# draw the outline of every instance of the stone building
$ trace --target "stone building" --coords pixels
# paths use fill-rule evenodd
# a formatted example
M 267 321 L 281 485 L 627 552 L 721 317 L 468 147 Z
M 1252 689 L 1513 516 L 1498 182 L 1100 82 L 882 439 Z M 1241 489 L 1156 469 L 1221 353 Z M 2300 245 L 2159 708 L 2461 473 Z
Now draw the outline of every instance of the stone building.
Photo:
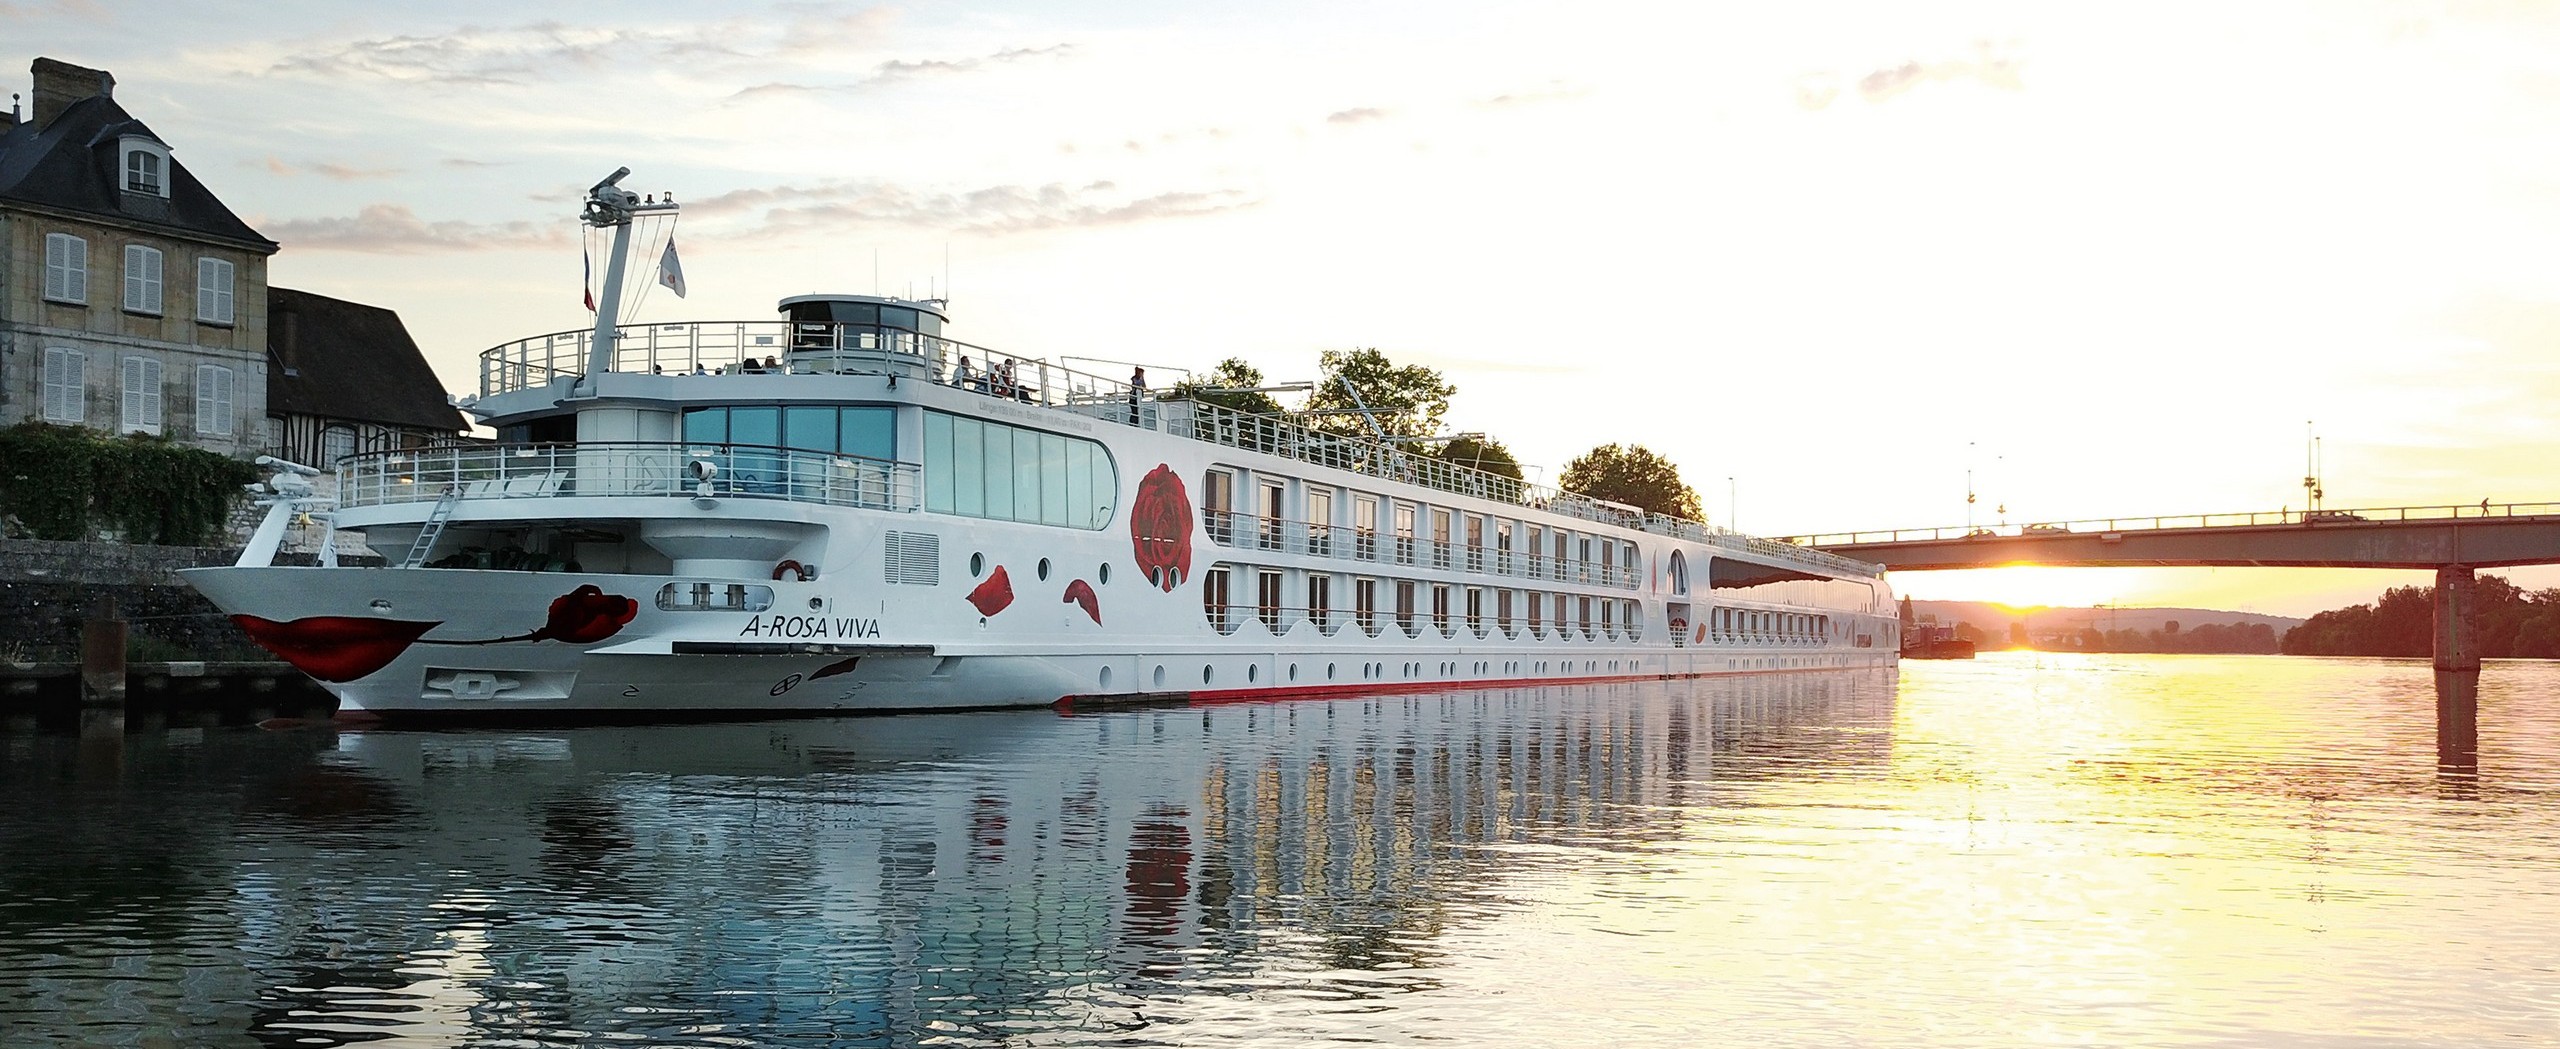
M 36 419 L 115 432 L 145 432 L 225 454 L 251 456 L 268 446 L 267 261 L 278 246 L 244 223 L 175 158 L 173 147 L 114 101 L 112 74 L 46 58 L 33 61 L 32 111 L 0 113 L 0 426 Z

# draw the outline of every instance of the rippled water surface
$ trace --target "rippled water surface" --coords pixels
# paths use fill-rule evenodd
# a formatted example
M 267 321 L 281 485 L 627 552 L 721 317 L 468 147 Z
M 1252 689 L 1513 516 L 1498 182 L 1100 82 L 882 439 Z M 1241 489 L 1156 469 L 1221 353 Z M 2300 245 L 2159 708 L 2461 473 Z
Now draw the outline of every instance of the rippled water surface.
M 2446 724 L 2424 663 L 2241 657 L 1999 656 L 1873 672 L 1113 712 L 940 715 L 714 726 L 451 732 L 183 730 L 113 739 L 0 737 L 0 1045 L 1202 1045 L 1312 1041 L 1552 1045 L 2553 1045 L 2560 1022 L 2560 664 L 2493 663 L 2480 681 L 2475 742 L 2456 702 Z

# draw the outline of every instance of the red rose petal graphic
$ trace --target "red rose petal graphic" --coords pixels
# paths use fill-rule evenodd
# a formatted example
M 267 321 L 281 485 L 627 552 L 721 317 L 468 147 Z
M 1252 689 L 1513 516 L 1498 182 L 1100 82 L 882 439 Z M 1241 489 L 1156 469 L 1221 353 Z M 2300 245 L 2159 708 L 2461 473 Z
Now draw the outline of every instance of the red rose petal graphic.
M 1135 561 L 1148 583 L 1169 592 L 1183 582 L 1191 565 L 1191 535 L 1194 525 L 1192 508 L 1180 476 L 1167 465 L 1161 463 L 1141 479 L 1132 500 L 1130 522 Z
M 1098 595 L 1086 581 L 1079 579 L 1071 582 L 1065 589 L 1062 601 L 1079 605 L 1098 626 L 1102 622 L 1098 609 Z
M 1014 597 L 1006 569 L 1002 566 L 997 566 L 989 577 L 967 595 L 967 600 L 984 616 L 993 616 L 1010 605 Z
M 423 634 L 441 623 L 330 616 L 300 618 L 289 622 L 278 622 L 242 613 L 231 617 L 253 641 L 310 676 L 326 682 L 346 682 L 367 676 L 392 662 Z
M 582 584 L 569 593 L 555 599 L 549 606 L 546 625 L 535 635 L 574 644 L 592 643 L 610 637 L 635 618 L 639 604 L 632 598 L 605 594 L 594 584 Z

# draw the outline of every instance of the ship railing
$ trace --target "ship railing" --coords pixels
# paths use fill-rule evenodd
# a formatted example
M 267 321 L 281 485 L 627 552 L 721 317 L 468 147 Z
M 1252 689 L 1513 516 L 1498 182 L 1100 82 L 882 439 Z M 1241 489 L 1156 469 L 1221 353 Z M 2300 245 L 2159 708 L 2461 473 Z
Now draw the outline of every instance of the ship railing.
M 624 325 L 616 330 L 612 372 L 667 375 L 878 374 L 924 379 L 1014 401 L 1087 410 L 1117 406 L 1128 417 L 1131 389 L 1125 381 L 938 336 L 873 324 L 773 320 Z M 482 397 L 544 387 L 585 373 L 593 330 L 580 329 L 530 337 L 494 347 L 480 354 Z
M 365 453 L 343 458 L 336 464 L 341 509 L 441 499 L 451 492 L 461 501 L 591 496 L 762 498 L 904 512 L 920 509 L 920 467 L 916 464 L 782 447 L 710 443 L 584 442 L 446 446 Z
M 1391 543 L 1381 544 L 1374 530 L 1338 525 L 1327 525 L 1215 510 L 1203 512 L 1204 526 L 1211 540 L 1223 546 L 1358 562 L 1388 562 L 1506 578 L 1594 583 L 1620 588 L 1635 588 L 1642 581 L 1634 566 L 1525 556 L 1454 542 L 1393 535 Z

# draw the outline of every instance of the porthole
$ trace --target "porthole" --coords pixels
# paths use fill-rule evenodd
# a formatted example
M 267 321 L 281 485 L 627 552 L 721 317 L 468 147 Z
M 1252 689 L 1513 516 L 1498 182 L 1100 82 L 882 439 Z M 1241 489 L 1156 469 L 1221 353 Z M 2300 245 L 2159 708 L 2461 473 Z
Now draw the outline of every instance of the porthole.
M 1327 663 L 1325 674 L 1327 680 L 1331 680 L 1335 678 L 1336 674 L 1337 664 L 1331 663 Z
M 808 607 L 813 611 L 821 610 L 824 606 L 824 601 L 822 597 L 813 596 L 808 599 Z
M 1048 579 L 1050 572 L 1050 560 L 1044 557 L 1037 562 L 1036 573 L 1038 579 L 1044 581 Z
M 1294 682 L 1298 676 L 1298 668 L 1297 664 L 1293 663 L 1289 665 L 1287 673 L 1287 679 Z
M 1103 666 L 1098 673 L 1098 688 L 1107 691 L 1111 687 L 1112 673 L 1112 668 L 1108 666 Z
M 1201 680 L 1204 685 L 1212 682 L 1214 674 L 1214 666 L 1204 664 L 1201 673 Z
M 1106 562 L 1100 565 L 1097 572 L 1097 580 L 1100 585 L 1108 585 L 1110 581 L 1110 564 Z
M 1166 686 L 1166 667 L 1158 664 L 1153 671 L 1153 687 L 1160 690 Z
M 984 570 L 984 553 L 972 553 L 969 563 L 969 573 L 972 579 L 982 575 Z
M 1254 683 L 1258 681 L 1258 664 L 1248 665 L 1247 676 L 1248 683 Z

